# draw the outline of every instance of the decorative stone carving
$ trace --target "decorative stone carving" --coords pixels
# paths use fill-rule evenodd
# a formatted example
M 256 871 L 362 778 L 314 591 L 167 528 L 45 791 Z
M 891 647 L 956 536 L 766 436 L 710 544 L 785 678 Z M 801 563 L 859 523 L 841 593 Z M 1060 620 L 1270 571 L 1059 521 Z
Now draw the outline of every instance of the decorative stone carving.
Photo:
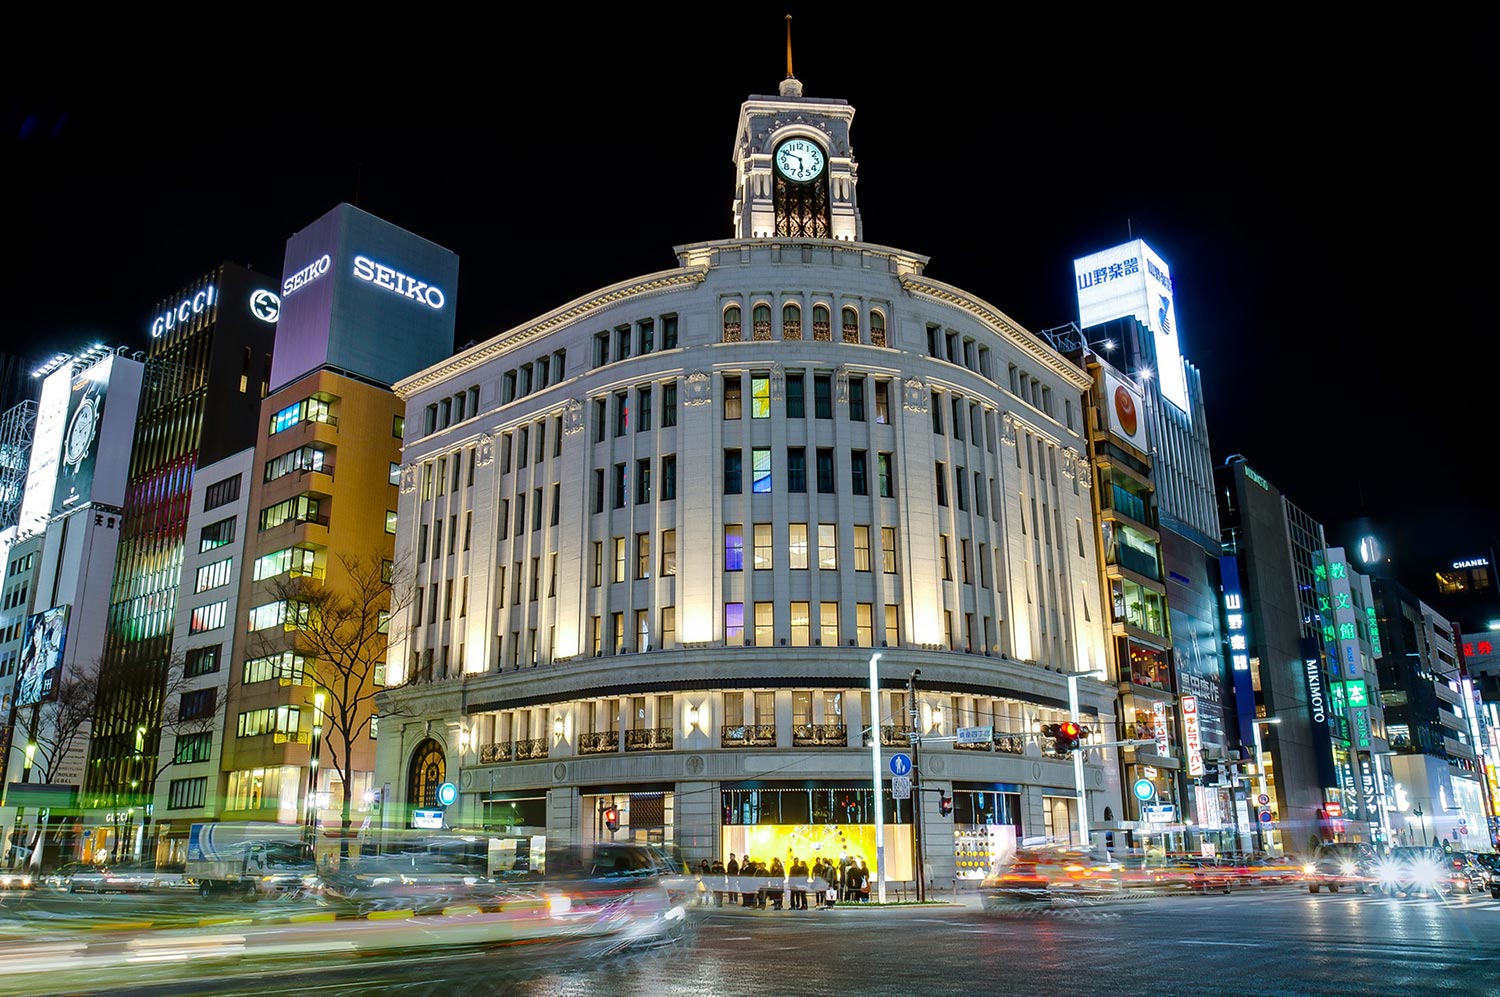
M 688 407 L 707 405 L 712 402 L 711 381 L 709 376 L 700 370 L 692 373 L 685 379 L 684 405 Z
M 570 436 L 575 435 L 583 431 L 584 427 L 583 408 L 581 401 L 576 398 L 570 398 L 565 403 L 564 410 L 564 434 Z
M 783 400 L 784 394 L 784 372 L 782 366 L 778 363 L 773 362 L 770 367 L 769 372 L 771 400 L 779 402 Z
M 565 781 L 567 774 L 566 764 L 558 763 L 553 767 L 553 777 L 555 782 L 561 782 Z
M 1002 441 L 1006 446 L 1015 447 L 1017 444 L 1017 434 L 1018 424 L 1012 415 L 1008 413 L 1003 416 L 1002 423 Z
M 906 410 L 920 414 L 926 414 L 929 410 L 930 395 L 924 383 L 919 378 L 911 378 L 904 383 L 904 392 L 903 405 Z
M 836 370 L 835 378 L 838 402 L 847 403 L 849 399 L 849 382 L 850 374 L 847 365 L 842 365 Z
M 481 436 L 476 453 L 476 461 L 479 466 L 487 466 L 494 461 L 494 452 L 493 437 L 487 433 Z
M 401 469 L 401 477 L 400 492 L 403 494 L 411 494 L 417 489 L 417 468 L 413 465 L 407 465 Z
M 685 762 L 685 769 L 687 774 L 695 776 L 702 774 L 706 766 L 705 761 L 701 755 L 689 755 Z
M 460 778 L 460 785 L 464 790 L 472 789 L 474 780 L 473 771 L 469 769 L 462 770 Z

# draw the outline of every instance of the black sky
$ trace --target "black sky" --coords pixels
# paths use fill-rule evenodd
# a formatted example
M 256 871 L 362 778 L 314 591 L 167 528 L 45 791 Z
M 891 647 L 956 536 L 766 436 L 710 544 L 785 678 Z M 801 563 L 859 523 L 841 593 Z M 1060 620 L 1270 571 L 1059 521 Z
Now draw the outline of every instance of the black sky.
M 1500 535 L 1494 454 L 1495 377 L 1486 352 L 1494 173 L 1483 136 L 1493 125 L 1495 80 L 1474 33 L 1373 24 L 1321 35 L 1305 25 L 1189 25 L 1162 34 L 1168 11 L 1145 7 L 1102 26 L 1083 8 L 1068 8 L 1053 24 L 1002 17 L 888 17 L 878 7 L 793 6 L 797 74 L 809 95 L 850 100 L 865 239 L 931 256 L 929 274 L 978 294 L 1033 331 L 1077 320 L 1070 261 L 1136 234 L 1171 264 L 1184 351 L 1203 373 L 1215 461 L 1237 452 L 1328 526 L 1362 515 L 1376 521 L 1404 566 L 1479 553 Z M 8 301 L 0 348 L 38 358 L 95 341 L 144 347 L 152 305 L 225 258 L 280 276 L 285 238 L 345 199 L 459 253 L 458 343 L 484 339 L 605 284 L 674 265 L 672 245 L 730 236 L 731 151 L 739 106 L 747 95 L 773 93 L 784 72 L 782 8 L 662 6 L 607 15 L 572 6 L 469 25 L 381 15 L 347 28 L 280 23 L 275 55 L 199 36 L 188 51 L 163 39 L 114 68 L 78 55 L 88 76 L 12 74 L 4 124 Z

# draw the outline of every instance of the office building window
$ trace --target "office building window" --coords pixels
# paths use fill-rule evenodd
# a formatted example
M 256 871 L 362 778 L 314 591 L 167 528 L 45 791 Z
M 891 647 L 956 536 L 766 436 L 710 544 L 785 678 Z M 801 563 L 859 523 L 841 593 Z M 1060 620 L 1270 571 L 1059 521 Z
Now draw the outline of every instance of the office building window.
M 820 419 L 832 419 L 832 390 L 831 375 L 821 374 L 823 375 L 815 375 L 815 418 Z
M 851 486 L 853 494 L 859 496 L 868 495 L 867 465 L 867 452 L 863 450 L 856 450 L 851 452 Z
M 808 528 L 806 523 L 790 523 L 789 528 L 789 568 L 803 570 L 808 569 L 809 563 Z
M 754 640 L 757 646 L 772 646 L 774 642 L 774 611 L 773 604 L 769 602 L 758 602 L 754 604 L 755 621 Z
M 744 638 L 744 608 L 743 603 L 726 603 L 724 608 L 725 626 L 725 642 L 729 645 L 736 645 L 743 644 Z
M 837 524 L 818 524 L 819 568 L 825 570 L 835 570 L 837 566 Z
M 800 419 L 805 418 L 804 375 L 800 373 L 785 375 L 785 395 L 786 417 Z
M 865 404 L 865 377 L 849 378 L 849 406 L 850 420 L 858 422 L 866 421 Z
M 873 643 L 873 608 L 871 603 L 856 603 L 856 645 L 862 647 L 871 647 Z
M 740 374 L 725 374 L 723 378 L 723 420 L 737 420 L 741 419 L 742 401 L 742 379 Z
M 650 566 L 651 562 L 650 549 L 650 533 L 636 533 L 636 579 L 645 579 L 650 577 Z
M 816 454 L 816 463 L 818 492 L 824 494 L 835 494 L 834 460 L 832 448 L 818 448 Z
M 881 497 L 893 497 L 893 454 L 881 452 L 877 457 L 878 493 Z
M 753 524 L 753 566 L 755 570 L 769 570 L 773 567 L 772 524 L 766 523 Z
M 854 566 L 856 571 L 867 572 L 871 570 L 870 529 L 868 525 L 854 525 Z
M 724 494 L 742 494 L 742 452 L 738 447 L 724 450 L 723 476 Z
M 661 576 L 675 576 L 677 572 L 677 562 L 676 533 L 675 529 L 666 529 L 661 532 Z
M 660 497 L 660 501 L 671 501 L 676 499 L 676 463 L 675 454 L 669 454 L 662 457 Z
M 652 427 L 652 389 L 650 385 L 637 388 L 637 432 L 643 432 L 650 431 Z
M 647 458 L 637 460 L 636 475 L 636 495 L 635 499 L 638 504 L 649 503 L 651 499 L 651 460 Z
M 627 502 L 628 495 L 627 484 L 627 471 L 626 464 L 622 462 L 614 465 L 613 470 L 613 508 L 624 508 Z
M 766 375 L 751 375 L 751 419 L 765 419 L 770 417 L 770 378 Z
M 790 642 L 792 646 L 801 647 L 807 647 L 810 643 L 810 611 L 808 602 L 791 602 L 790 607 Z
M 624 536 L 613 538 L 614 552 L 614 562 L 613 581 L 623 583 L 626 579 L 626 540 Z
M 839 642 L 838 607 L 837 601 L 820 602 L 819 617 L 819 640 L 822 646 L 837 646 Z
M 807 492 L 805 453 L 805 448 L 800 447 L 788 448 L 788 489 L 790 493 L 800 494 Z
M 937 504 L 944 507 L 948 505 L 947 492 L 947 481 L 946 466 L 944 462 L 935 462 L 934 477 L 936 489 Z
M 880 424 L 889 424 L 889 382 L 884 380 L 876 380 L 875 385 L 875 423 Z
M 662 403 L 661 424 L 664 429 L 677 426 L 677 390 L 676 381 L 662 384 Z
M 752 492 L 756 494 L 770 494 L 772 490 L 771 453 L 770 448 L 752 448 Z
M 897 573 L 896 533 L 894 527 L 881 527 L 881 540 L 883 572 L 892 574 Z
M 743 570 L 743 528 L 741 523 L 730 524 L 726 523 L 724 527 L 724 548 L 725 552 L 724 571 L 729 572 L 737 572 Z

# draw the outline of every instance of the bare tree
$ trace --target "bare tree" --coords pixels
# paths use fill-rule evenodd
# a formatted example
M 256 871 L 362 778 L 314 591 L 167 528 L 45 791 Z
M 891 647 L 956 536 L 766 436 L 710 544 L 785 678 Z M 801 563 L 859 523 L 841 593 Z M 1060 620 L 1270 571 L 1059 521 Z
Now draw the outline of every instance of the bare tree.
M 304 655 L 303 703 L 313 707 L 314 724 L 322 728 L 314 733 L 342 781 L 341 856 L 347 856 L 349 828 L 351 824 L 354 757 L 358 740 L 369 733 L 372 716 L 376 713 L 376 698 L 385 684 L 384 670 L 390 648 L 387 632 L 390 619 L 409 586 L 393 584 L 392 562 L 379 555 L 339 554 L 321 577 L 307 576 L 281 578 L 269 587 L 285 608 L 284 635 L 264 636 L 260 639 L 289 647 Z
M 99 691 L 99 663 L 94 661 L 83 665 L 64 669 L 54 697 L 30 707 L 19 707 L 16 712 L 16 735 L 18 741 L 35 746 L 32 755 L 33 781 L 46 784 L 59 775 L 68 756 L 86 745 Z

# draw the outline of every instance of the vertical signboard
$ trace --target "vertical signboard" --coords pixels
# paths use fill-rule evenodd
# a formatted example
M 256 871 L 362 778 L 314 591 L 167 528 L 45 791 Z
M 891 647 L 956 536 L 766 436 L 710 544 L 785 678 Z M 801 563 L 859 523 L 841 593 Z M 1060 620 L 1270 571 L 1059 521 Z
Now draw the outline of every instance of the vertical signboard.
M 72 379 L 52 512 L 57 513 L 90 500 L 98 456 L 98 445 L 109 384 L 110 363 L 97 363 Z
M 49 700 L 56 696 L 67 632 L 69 605 L 62 605 L 34 614 L 28 618 L 19 662 L 14 705 L 18 708 Z
M 70 399 L 71 374 L 66 366 L 44 378 L 39 400 L 30 460 L 22 501 L 19 523 L 20 532 L 41 532 L 53 508 L 54 488 L 58 475 L 58 468 Z
M 1204 764 L 1202 756 L 1202 745 L 1197 700 L 1195 696 L 1185 695 L 1180 697 L 1179 704 L 1184 730 L 1184 747 L 1186 755 L 1188 775 L 1194 778 L 1201 777 L 1204 773 Z
M 1170 742 L 1165 701 L 1158 701 L 1153 704 L 1153 733 L 1156 743 L 1157 754 L 1167 758 L 1170 754 Z
M 1249 748 L 1253 743 L 1253 725 L 1255 717 L 1255 692 L 1250 667 L 1248 615 L 1243 604 L 1236 555 L 1224 555 L 1220 559 L 1222 597 L 1224 614 L 1224 631 L 1226 636 L 1241 744 Z
M 1186 382 L 1179 343 L 1175 304 L 1175 289 L 1166 262 L 1140 239 L 1074 260 L 1081 328 L 1087 328 L 1130 315 L 1151 331 L 1157 365 L 1157 376 L 1161 396 L 1186 414 L 1189 410 Z
M 1322 666 L 1322 661 L 1317 640 L 1305 637 L 1299 640 L 1301 663 L 1307 694 L 1307 705 L 1311 731 L 1312 748 L 1319 774 L 1320 784 L 1328 789 L 1341 785 L 1335 769 L 1332 740 L 1330 736 L 1331 705 Z
M 1144 453 L 1149 453 L 1150 449 L 1144 417 L 1142 395 L 1134 385 L 1111 370 L 1104 368 L 1104 391 L 1103 406 L 1107 413 L 1107 422 L 1110 432 Z

